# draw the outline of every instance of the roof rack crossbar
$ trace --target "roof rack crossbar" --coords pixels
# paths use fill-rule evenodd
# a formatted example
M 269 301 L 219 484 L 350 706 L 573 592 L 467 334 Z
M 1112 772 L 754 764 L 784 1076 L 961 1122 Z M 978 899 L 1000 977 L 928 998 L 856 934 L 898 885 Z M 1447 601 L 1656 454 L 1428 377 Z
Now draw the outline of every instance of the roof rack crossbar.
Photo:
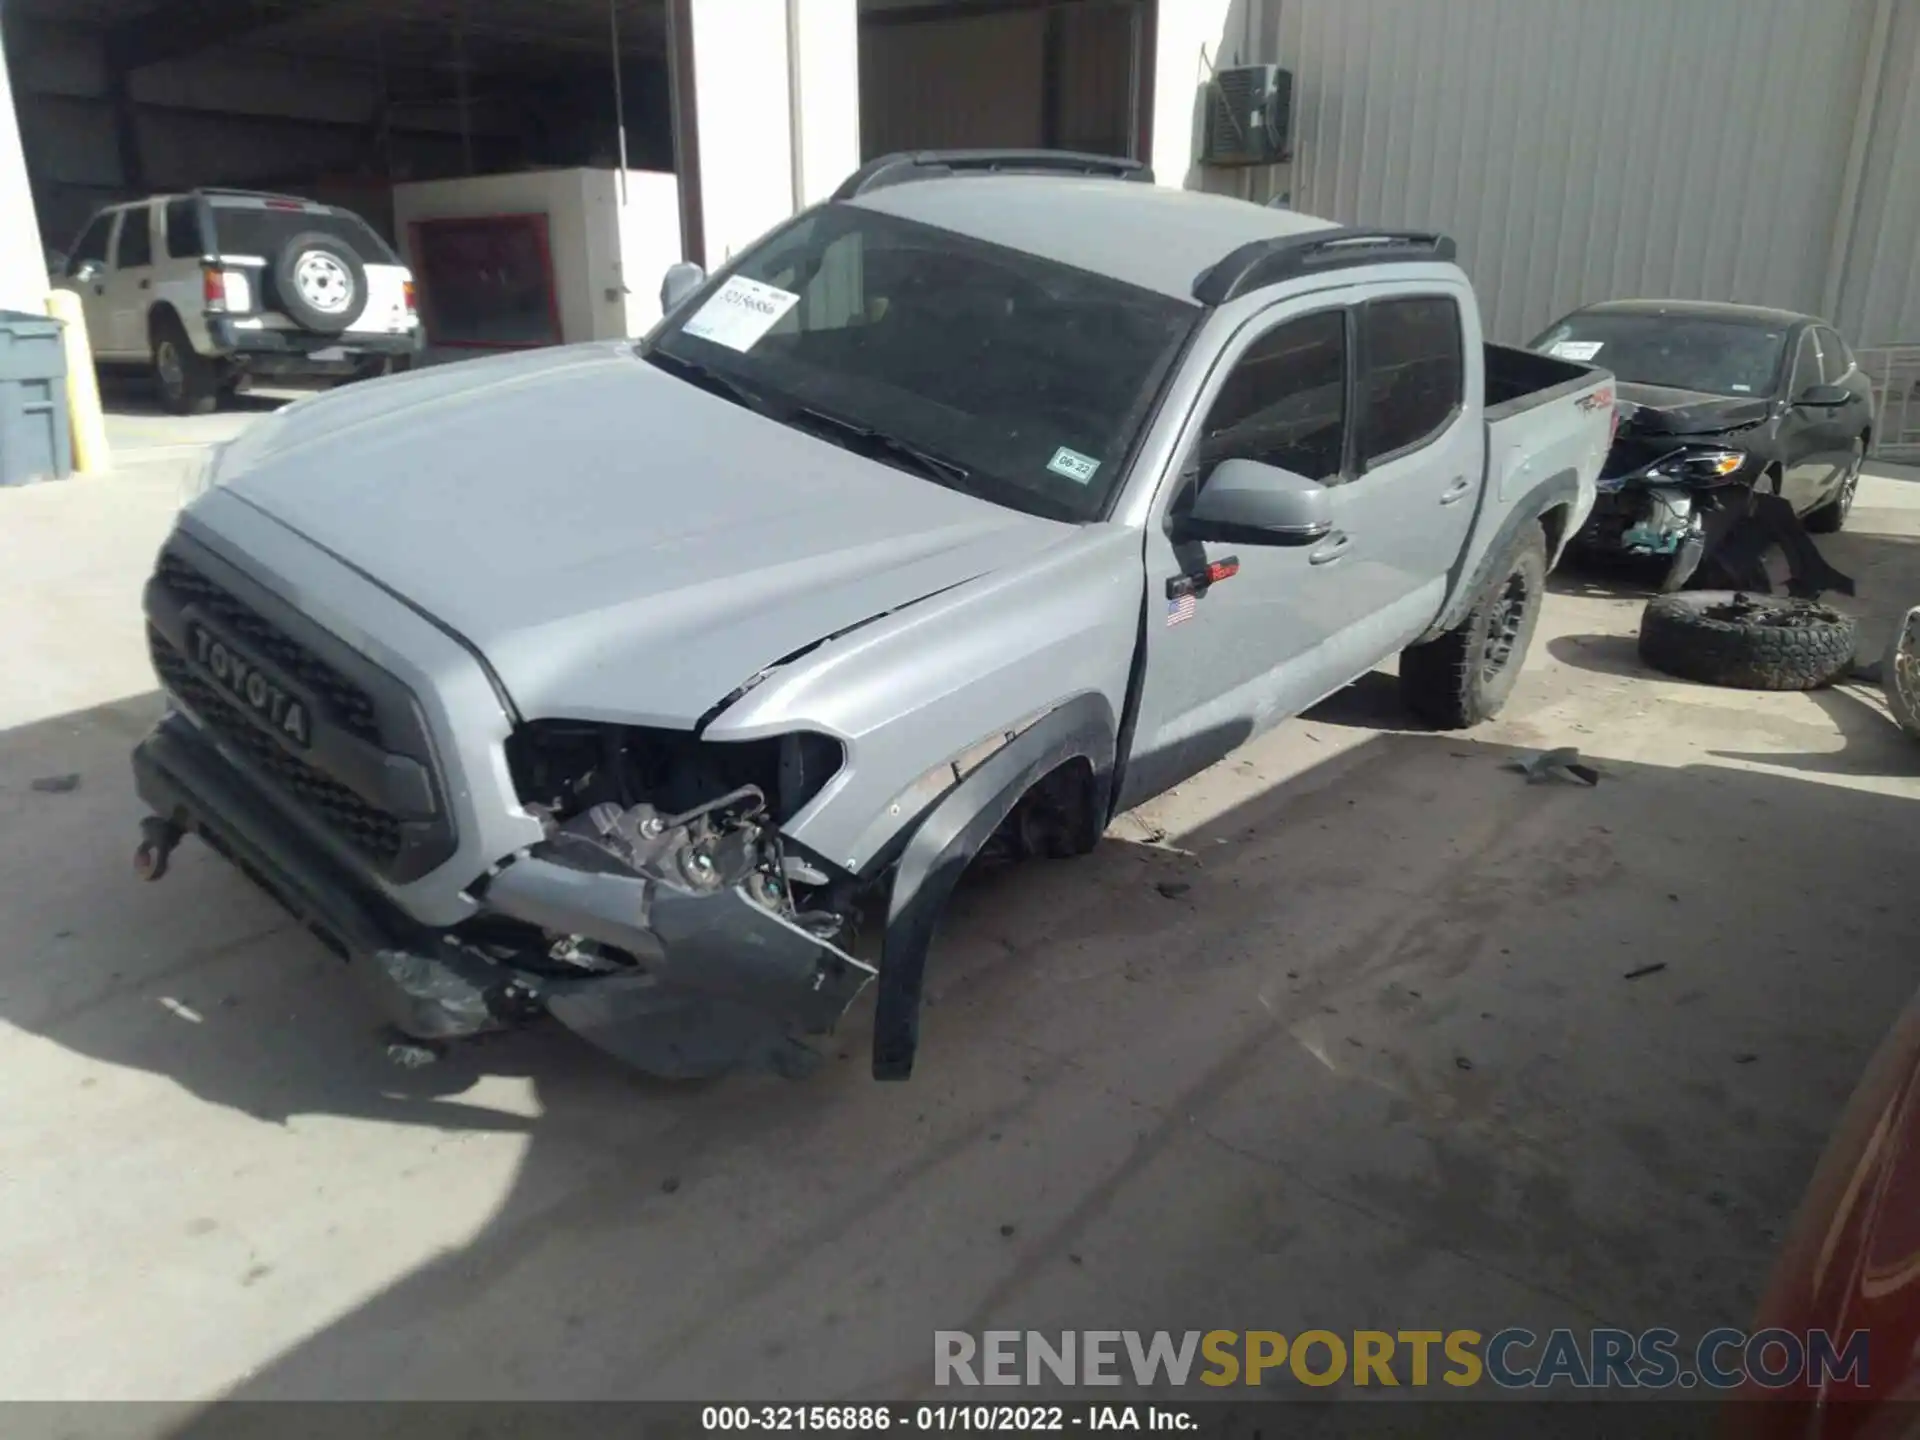
M 1196 277 L 1192 294 L 1198 302 L 1215 307 L 1261 288 L 1312 273 L 1366 265 L 1413 262 L 1452 262 L 1456 255 L 1455 242 L 1446 235 L 1430 231 L 1340 228 L 1254 241 L 1239 247 Z
M 282 193 L 223 186 L 199 186 L 188 193 L 204 196 L 223 196 L 285 201 L 296 201 L 304 205 L 324 206 L 324 202 L 315 201 L 309 198 Z
M 835 190 L 833 200 L 844 200 L 885 187 L 915 180 L 984 173 L 1077 174 L 1153 183 L 1152 171 L 1139 161 L 1118 157 L 1060 150 L 972 149 L 889 153 L 866 163 Z

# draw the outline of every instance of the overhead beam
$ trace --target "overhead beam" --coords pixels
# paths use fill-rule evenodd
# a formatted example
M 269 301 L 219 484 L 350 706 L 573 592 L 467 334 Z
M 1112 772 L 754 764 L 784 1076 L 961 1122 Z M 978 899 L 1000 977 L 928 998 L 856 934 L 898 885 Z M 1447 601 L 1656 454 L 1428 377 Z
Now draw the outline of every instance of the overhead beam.
M 261 0 L 165 0 L 159 5 L 110 27 L 105 34 L 109 71 L 126 73 L 194 55 L 213 47 L 230 44 L 279 25 L 341 4 L 344 0 L 298 0 L 283 5 Z

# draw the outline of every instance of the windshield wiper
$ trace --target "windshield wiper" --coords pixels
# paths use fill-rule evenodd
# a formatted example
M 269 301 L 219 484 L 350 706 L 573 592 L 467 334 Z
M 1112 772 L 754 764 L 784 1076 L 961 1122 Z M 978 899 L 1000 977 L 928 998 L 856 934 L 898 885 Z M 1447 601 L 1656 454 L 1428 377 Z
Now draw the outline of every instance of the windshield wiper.
M 655 347 L 645 351 L 644 358 L 671 374 L 742 406 L 764 414 L 769 412 L 770 407 L 766 399 L 756 391 L 705 365 Z
M 800 406 L 789 411 L 782 417 L 787 423 L 819 433 L 851 450 L 885 461 L 951 488 L 963 488 L 972 478 L 972 471 L 959 463 L 925 450 L 890 434 L 810 407 Z

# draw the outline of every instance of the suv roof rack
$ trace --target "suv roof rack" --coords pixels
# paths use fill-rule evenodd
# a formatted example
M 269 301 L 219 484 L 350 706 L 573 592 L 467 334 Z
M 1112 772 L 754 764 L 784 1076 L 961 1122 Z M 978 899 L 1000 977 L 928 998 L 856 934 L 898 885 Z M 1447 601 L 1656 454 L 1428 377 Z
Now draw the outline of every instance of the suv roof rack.
M 830 197 L 842 201 L 881 188 L 910 181 L 982 173 L 1071 174 L 1100 176 L 1153 183 L 1153 172 L 1141 162 L 1127 158 L 1061 150 L 971 149 L 890 153 L 869 161 L 842 183 Z
M 1452 262 L 1457 250 L 1453 239 L 1437 232 L 1342 227 L 1256 241 L 1240 246 L 1195 278 L 1192 294 L 1197 301 L 1214 307 L 1253 291 L 1303 275 L 1342 268 L 1413 261 Z
M 232 187 L 212 186 L 201 186 L 194 189 L 191 193 L 202 196 L 220 196 L 291 202 L 328 208 L 325 203 L 304 197 L 280 193 Z

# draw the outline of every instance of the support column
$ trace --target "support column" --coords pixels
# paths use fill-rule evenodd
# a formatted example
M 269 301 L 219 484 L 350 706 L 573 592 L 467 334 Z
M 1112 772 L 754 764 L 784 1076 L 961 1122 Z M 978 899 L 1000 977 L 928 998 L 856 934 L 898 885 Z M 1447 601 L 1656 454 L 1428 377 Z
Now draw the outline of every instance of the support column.
M 0 308 L 41 314 L 48 287 L 44 253 L 32 199 L 3 43 L 0 41 Z
M 824 197 L 859 165 L 857 0 L 668 0 L 669 50 L 674 108 L 676 165 L 682 198 L 683 240 L 689 257 L 714 269 L 803 206 Z

